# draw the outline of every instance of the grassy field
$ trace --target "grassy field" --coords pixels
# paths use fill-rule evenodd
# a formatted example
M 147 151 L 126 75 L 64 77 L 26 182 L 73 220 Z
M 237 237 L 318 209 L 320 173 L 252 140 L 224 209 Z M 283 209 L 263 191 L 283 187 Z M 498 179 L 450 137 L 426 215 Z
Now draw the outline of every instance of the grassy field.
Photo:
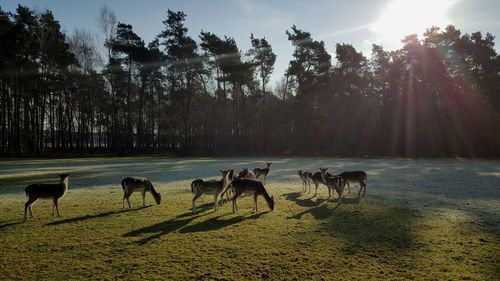
M 500 280 L 500 161 L 439 159 L 433 160 L 373 159 L 278 158 L 270 159 L 244 158 L 145 158 L 95 158 L 52 160 L 12 160 L 0 162 L 0 279 L 5 280 L 138 279 L 209 280 L 350 280 L 357 279 Z M 217 178 L 219 169 L 263 166 L 268 159 L 273 162 L 266 187 L 276 200 L 275 211 L 269 211 L 263 199 L 259 197 L 259 213 L 252 213 L 252 198 L 246 197 L 238 200 L 239 211 L 233 215 L 229 203 L 214 213 L 211 195 L 199 199 L 200 210 L 195 214 L 190 213 L 191 199 L 189 184 L 195 178 Z M 301 184 L 295 172 L 299 169 L 315 170 L 325 166 L 334 172 L 356 169 L 368 171 L 367 195 L 359 201 L 356 186 L 339 207 L 335 201 L 327 201 L 327 189 L 321 185 L 318 196 L 301 192 Z M 38 201 L 33 208 L 36 218 L 23 221 L 24 186 L 35 181 L 56 182 L 56 172 L 71 171 L 70 190 L 60 202 L 61 218 L 52 218 L 50 201 Z M 133 210 L 122 209 L 120 179 L 130 175 L 148 176 L 162 196 L 162 203 L 156 206 L 150 194 L 146 199 L 148 206 L 140 209 L 142 201 L 138 193 L 131 197 Z

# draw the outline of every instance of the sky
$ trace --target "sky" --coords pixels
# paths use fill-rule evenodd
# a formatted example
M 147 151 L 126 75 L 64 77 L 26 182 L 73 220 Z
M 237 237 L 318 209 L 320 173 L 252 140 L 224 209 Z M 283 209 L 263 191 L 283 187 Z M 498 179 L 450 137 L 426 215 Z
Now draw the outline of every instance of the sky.
M 212 32 L 221 37 L 225 35 L 235 38 L 239 48 L 245 53 L 250 47 L 250 34 L 268 39 L 277 57 L 275 70 L 271 78 L 271 88 L 282 77 L 292 57 L 293 48 L 285 33 L 294 24 L 300 29 L 310 32 L 315 40 L 324 40 L 327 51 L 335 58 L 335 43 L 346 43 L 351 44 L 366 56 L 370 56 L 372 43 L 380 44 L 387 50 L 393 50 L 401 47 L 402 34 L 420 33 L 424 31 L 425 26 L 436 25 L 443 28 L 448 24 L 452 24 L 464 33 L 469 33 L 479 31 L 492 33 L 500 41 L 500 0 L 317 0 L 313 1 L 283 0 L 162 0 L 145 0 L 141 1 L 123 0 L 96 0 L 78 1 L 56 0 L 18 0 L 0 0 L 0 6 L 3 10 L 14 12 L 18 4 L 22 4 L 38 11 L 51 10 L 67 34 L 71 34 L 77 28 L 99 34 L 98 16 L 100 8 L 105 5 L 115 13 L 119 22 L 131 24 L 135 32 L 147 43 L 162 31 L 168 8 L 175 11 L 182 10 L 187 14 L 185 24 L 189 31 L 189 35 L 199 42 L 198 36 L 201 30 Z M 498 44 L 495 49 L 500 52 Z

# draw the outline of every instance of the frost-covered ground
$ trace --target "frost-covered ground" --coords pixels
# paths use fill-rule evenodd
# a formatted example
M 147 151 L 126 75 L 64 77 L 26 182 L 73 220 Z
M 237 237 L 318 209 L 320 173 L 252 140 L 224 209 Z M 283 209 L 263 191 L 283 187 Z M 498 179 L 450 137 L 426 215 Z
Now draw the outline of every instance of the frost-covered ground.
M 39 160 L 26 159 L 20 160 L 8 160 L 0 162 L 0 194 L 17 194 L 24 197 L 23 190 L 27 184 L 38 181 L 52 182 L 56 181 L 58 172 L 71 171 L 70 189 L 113 187 L 119 188 L 121 179 L 126 176 L 134 175 L 147 176 L 160 190 L 169 189 L 188 190 L 191 179 L 217 177 L 220 169 L 232 168 L 238 171 L 244 168 L 264 167 L 267 161 L 273 162 L 267 186 L 272 190 L 274 184 L 278 183 L 290 191 L 302 189 L 297 173 L 298 169 L 315 171 L 322 167 L 327 167 L 334 173 L 351 170 L 365 170 L 368 174 L 366 200 L 378 200 L 404 207 L 424 209 L 441 209 L 449 211 L 456 211 L 456 215 L 475 216 L 494 224 L 500 225 L 500 160 L 444 159 L 409 160 L 401 159 L 309 158 L 178 158 L 154 157 L 126 157 L 122 158 L 86 158 Z M 326 190 L 323 185 L 319 191 L 325 196 Z M 357 188 L 352 188 L 355 193 Z

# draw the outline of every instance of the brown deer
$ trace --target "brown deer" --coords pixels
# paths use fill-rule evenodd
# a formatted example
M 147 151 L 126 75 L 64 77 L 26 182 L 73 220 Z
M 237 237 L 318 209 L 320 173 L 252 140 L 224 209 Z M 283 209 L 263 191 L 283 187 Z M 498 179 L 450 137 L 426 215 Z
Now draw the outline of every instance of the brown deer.
M 362 197 L 364 197 L 366 190 L 366 185 L 365 181 L 367 180 L 367 173 L 364 171 L 347 171 L 337 175 L 338 176 L 343 178 L 347 184 L 350 194 L 350 189 L 349 182 L 356 182 L 360 184 L 360 189 L 358 193 L 359 198 L 361 194 L 361 190 L 363 190 L 363 194 Z
M 256 180 L 244 178 L 236 178 L 230 184 L 234 192 L 232 199 L 233 207 L 233 214 L 237 209 L 236 200 L 240 195 L 245 194 L 249 194 L 253 195 L 254 203 L 254 209 L 253 207 L 254 212 L 258 212 L 257 200 L 257 196 L 259 195 L 263 196 L 267 203 L 268 207 L 272 210 L 274 210 L 274 198 L 268 194 L 262 182 Z
M 145 196 L 146 192 L 150 192 L 154 198 L 155 202 L 160 205 L 161 199 L 161 195 L 155 189 L 149 179 L 142 177 L 128 177 L 123 179 L 121 183 L 124 194 L 123 197 L 123 208 L 125 208 L 125 200 L 126 200 L 130 210 L 131 206 L 129 199 L 133 192 L 140 191 L 143 199 L 143 207 L 145 207 Z
M 309 180 L 312 180 L 315 186 L 315 191 L 314 196 L 316 196 L 319 185 L 322 184 L 326 185 L 321 174 L 321 172 L 316 172 L 314 173 L 310 173 L 308 174 Z M 328 177 L 332 177 L 332 175 L 328 172 L 326 172 L 326 176 Z
M 257 178 L 256 174 L 248 169 L 249 168 L 244 168 L 243 170 L 238 173 L 237 178 L 241 178 L 254 179 L 256 180 Z
M 327 168 L 320 168 L 320 172 L 324 183 L 325 183 L 328 188 L 329 194 L 329 198 L 332 198 L 332 190 L 334 195 L 335 191 L 336 191 L 339 197 L 339 205 L 341 204 L 342 196 L 343 192 L 346 182 L 342 177 L 338 176 L 329 176 L 326 171 L 327 171 Z
M 307 186 L 309 186 L 309 193 L 310 191 L 310 186 L 312 173 L 305 171 L 299 170 L 297 174 L 298 174 L 302 181 L 303 185 L 303 192 L 306 192 L 307 190 Z
M 58 184 L 31 184 L 25 188 L 26 195 L 28 196 L 28 200 L 25 204 L 24 218 L 27 219 L 27 210 L 29 209 L 30 216 L 33 217 L 32 206 L 38 199 L 53 199 L 53 217 L 54 215 L 54 207 L 59 218 L 60 214 L 58 208 L 58 200 L 63 197 L 66 193 L 68 189 L 69 179 L 69 173 L 65 173 L 59 175 L 61 182 Z
M 267 167 L 265 168 L 254 168 L 253 171 L 256 176 L 256 178 L 259 178 L 262 174 L 264 179 L 263 181 L 264 183 L 266 182 L 266 178 L 270 171 L 270 167 L 272 163 L 270 162 L 266 163 Z
M 219 194 L 222 196 L 227 192 L 228 192 L 227 187 L 231 181 L 229 180 L 233 178 L 234 170 L 219 170 L 222 174 L 222 179 L 218 180 L 208 180 L 198 179 L 194 180 L 191 184 L 191 190 L 194 195 L 192 201 L 192 211 L 195 212 L 196 210 L 195 202 L 201 195 L 205 194 L 209 194 L 214 195 L 214 210 L 216 211 L 219 204 L 218 200 Z

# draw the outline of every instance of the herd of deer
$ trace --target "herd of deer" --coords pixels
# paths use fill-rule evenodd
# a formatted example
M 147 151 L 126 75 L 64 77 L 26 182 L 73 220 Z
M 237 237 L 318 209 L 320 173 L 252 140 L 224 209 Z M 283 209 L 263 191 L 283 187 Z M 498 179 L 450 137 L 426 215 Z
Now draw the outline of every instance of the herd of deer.
M 274 208 L 274 198 L 268 194 L 264 185 L 272 163 L 266 163 L 266 168 L 256 168 L 251 171 L 247 168 L 244 169 L 236 175 L 232 169 L 226 170 L 220 170 L 223 179 L 217 180 L 209 180 L 197 179 L 191 182 L 191 190 L 193 194 L 192 203 L 192 212 L 196 211 L 195 201 L 203 194 L 214 195 L 214 210 L 217 210 L 218 206 L 222 205 L 224 194 L 227 199 L 232 201 L 233 214 L 237 210 L 236 199 L 243 194 L 252 195 L 254 203 L 253 211 L 258 212 L 257 198 L 260 194 L 266 201 L 268 206 L 272 211 Z M 358 197 L 363 189 L 363 197 L 367 188 L 365 182 L 367 175 L 364 171 L 356 171 L 344 172 L 337 175 L 333 175 L 327 172 L 327 168 L 320 168 L 320 172 L 313 173 L 305 171 L 299 170 L 298 173 L 303 183 L 303 190 L 305 193 L 308 185 L 311 193 L 310 181 L 313 181 L 316 187 L 314 195 L 317 195 L 317 191 L 319 184 L 323 184 L 327 186 L 329 193 L 329 198 L 332 198 L 332 191 L 337 192 L 339 197 L 339 204 L 341 204 L 341 199 L 346 183 L 350 191 L 349 182 L 358 182 L 360 186 Z M 31 184 L 24 189 L 29 200 L 25 203 L 24 217 L 27 218 L 27 210 L 33 218 L 32 205 L 39 199 L 53 199 L 53 215 L 60 216 L 58 208 L 58 200 L 64 196 L 68 190 L 69 180 L 69 173 L 59 174 L 61 182 L 57 184 Z M 125 208 L 125 199 L 131 209 L 129 198 L 134 192 L 141 192 L 143 200 L 143 206 L 145 206 L 145 194 L 148 192 L 152 194 L 156 203 L 160 205 L 161 199 L 161 195 L 155 189 L 149 179 L 142 177 L 126 177 L 121 182 L 123 193 L 123 208 Z M 258 181 L 261 176 L 263 181 Z

